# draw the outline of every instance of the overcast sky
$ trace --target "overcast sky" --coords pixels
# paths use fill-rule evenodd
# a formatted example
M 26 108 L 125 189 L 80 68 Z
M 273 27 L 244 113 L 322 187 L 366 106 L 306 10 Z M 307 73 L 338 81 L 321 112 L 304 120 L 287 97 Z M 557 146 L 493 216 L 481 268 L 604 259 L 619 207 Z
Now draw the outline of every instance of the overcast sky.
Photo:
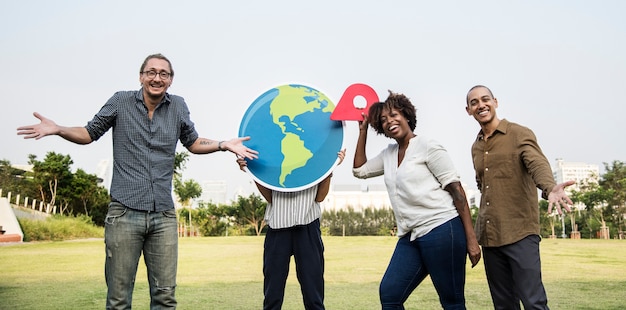
M 163 52 L 172 62 L 176 74 L 169 92 L 185 97 L 200 136 L 212 139 L 235 138 L 244 112 L 255 99 L 271 87 L 296 82 L 317 88 L 337 103 L 346 88 L 353 83 L 365 83 L 375 89 L 381 99 L 386 98 L 388 89 L 406 94 L 418 108 L 417 134 L 427 135 L 441 142 L 448 150 L 464 182 L 470 188 L 476 188 L 469 149 L 480 127 L 465 111 L 465 96 L 469 88 L 477 84 L 489 85 L 499 102 L 498 116 L 532 128 L 552 166 L 556 158 L 599 165 L 616 160 L 626 161 L 626 102 L 626 1 L 376 1 L 366 0 L 344 1 L 40 1 L 3 1 L 0 13 L 0 82 L 3 100 L 0 118 L 0 158 L 24 165 L 32 153 L 42 161 L 48 151 L 71 155 L 73 166 L 94 174 L 100 160 L 112 158 L 111 133 L 88 146 L 79 146 L 55 137 L 27 141 L 16 135 L 16 127 L 39 122 L 31 114 L 36 111 L 62 125 L 84 126 L 115 91 L 139 89 L 139 68 L 146 55 Z M 191 155 L 184 179 L 227 181 L 231 193 L 239 188 L 252 192 L 251 177 L 239 171 L 232 153 L 216 153 L 209 155 Z M 360 181 L 351 176 L 351 168 L 358 128 L 355 122 L 347 122 L 345 128 L 346 161 L 334 172 L 333 184 L 382 184 L 382 178 Z M 370 131 L 367 153 L 371 158 L 392 141 Z

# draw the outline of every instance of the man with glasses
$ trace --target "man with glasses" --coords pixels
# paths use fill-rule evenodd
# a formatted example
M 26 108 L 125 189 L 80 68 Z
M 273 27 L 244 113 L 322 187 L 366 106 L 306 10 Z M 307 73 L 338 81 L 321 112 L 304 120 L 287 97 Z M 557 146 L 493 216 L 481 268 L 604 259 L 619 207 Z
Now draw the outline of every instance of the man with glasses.
M 110 196 L 111 200 L 105 221 L 105 276 L 108 289 L 106 309 L 131 309 L 132 295 L 139 258 L 143 252 L 150 289 L 151 309 L 175 309 L 177 304 L 175 294 L 178 251 L 178 239 L 176 213 L 171 193 L 176 146 L 178 140 L 193 154 L 206 154 L 218 151 L 229 151 L 240 157 L 251 159 L 257 158 L 257 152 L 242 145 L 249 137 L 220 141 L 199 137 L 189 116 L 189 110 L 183 98 L 166 92 L 173 82 L 174 73 L 170 61 L 160 53 L 147 56 L 140 69 L 139 78 L 142 88 L 136 91 L 121 91 L 114 94 L 85 127 L 69 127 L 61 126 L 35 112 L 34 116 L 40 120 L 40 124 L 18 127 L 17 133 L 27 139 L 32 138 L 39 139 L 49 135 L 57 135 L 71 142 L 79 144 L 88 144 L 97 140 L 112 128 L 114 165 Z

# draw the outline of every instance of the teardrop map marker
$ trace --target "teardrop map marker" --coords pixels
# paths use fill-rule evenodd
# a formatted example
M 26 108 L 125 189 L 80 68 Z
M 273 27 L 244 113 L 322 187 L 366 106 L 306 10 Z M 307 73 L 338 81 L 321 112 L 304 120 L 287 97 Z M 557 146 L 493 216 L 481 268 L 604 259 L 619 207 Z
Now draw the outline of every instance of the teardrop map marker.
M 362 112 L 367 113 L 371 105 L 379 101 L 378 95 L 376 93 L 370 86 L 360 83 L 356 83 L 349 86 L 345 91 L 331 115 L 329 119 L 337 121 L 343 121 L 350 120 L 359 121 L 363 120 Z M 358 97 L 362 97 L 365 99 L 366 103 L 365 107 L 359 107 L 355 106 L 355 100 Z

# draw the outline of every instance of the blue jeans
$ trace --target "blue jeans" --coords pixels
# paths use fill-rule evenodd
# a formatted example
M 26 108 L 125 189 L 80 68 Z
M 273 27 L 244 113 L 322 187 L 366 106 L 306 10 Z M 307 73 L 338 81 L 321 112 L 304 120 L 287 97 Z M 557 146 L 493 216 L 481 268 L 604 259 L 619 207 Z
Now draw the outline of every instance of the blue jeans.
M 410 242 L 410 233 L 399 239 L 389 264 L 381 282 L 379 290 L 382 309 L 404 309 L 403 304 L 416 287 L 429 275 L 439 296 L 440 303 L 444 309 L 465 309 L 464 287 L 465 281 L 465 269 L 467 248 L 466 237 L 460 218 L 456 217 L 432 230 L 427 234 Z
M 150 309 L 175 309 L 177 304 L 175 296 L 178 250 L 178 242 L 176 214 L 174 209 L 161 212 L 153 212 L 139 211 L 128 208 L 121 204 L 112 202 L 109 206 L 105 221 L 105 245 L 106 249 L 105 276 L 108 289 L 107 296 L 106 309 L 131 309 L 132 303 L 132 296 L 139 259 L 143 252 L 149 284 L 151 301 Z

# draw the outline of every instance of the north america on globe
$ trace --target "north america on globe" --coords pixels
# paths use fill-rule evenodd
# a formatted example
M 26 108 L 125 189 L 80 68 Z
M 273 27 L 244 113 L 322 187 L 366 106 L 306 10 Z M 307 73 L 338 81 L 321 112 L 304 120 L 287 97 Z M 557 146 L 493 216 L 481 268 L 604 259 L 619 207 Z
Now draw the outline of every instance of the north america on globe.
M 270 189 L 281 191 L 295 191 L 305 189 L 318 183 L 329 174 L 337 163 L 337 152 L 343 147 L 343 122 L 330 120 L 330 116 L 335 107 L 332 101 L 320 91 L 308 86 L 296 84 L 287 84 L 270 89 L 257 98 L 246 111 L 240 125 L 239 136 L 252 138 L 244 144 L 249 147 L 259 151 L 259 158 L 247 162 L 247 170 L 257 182 Z

